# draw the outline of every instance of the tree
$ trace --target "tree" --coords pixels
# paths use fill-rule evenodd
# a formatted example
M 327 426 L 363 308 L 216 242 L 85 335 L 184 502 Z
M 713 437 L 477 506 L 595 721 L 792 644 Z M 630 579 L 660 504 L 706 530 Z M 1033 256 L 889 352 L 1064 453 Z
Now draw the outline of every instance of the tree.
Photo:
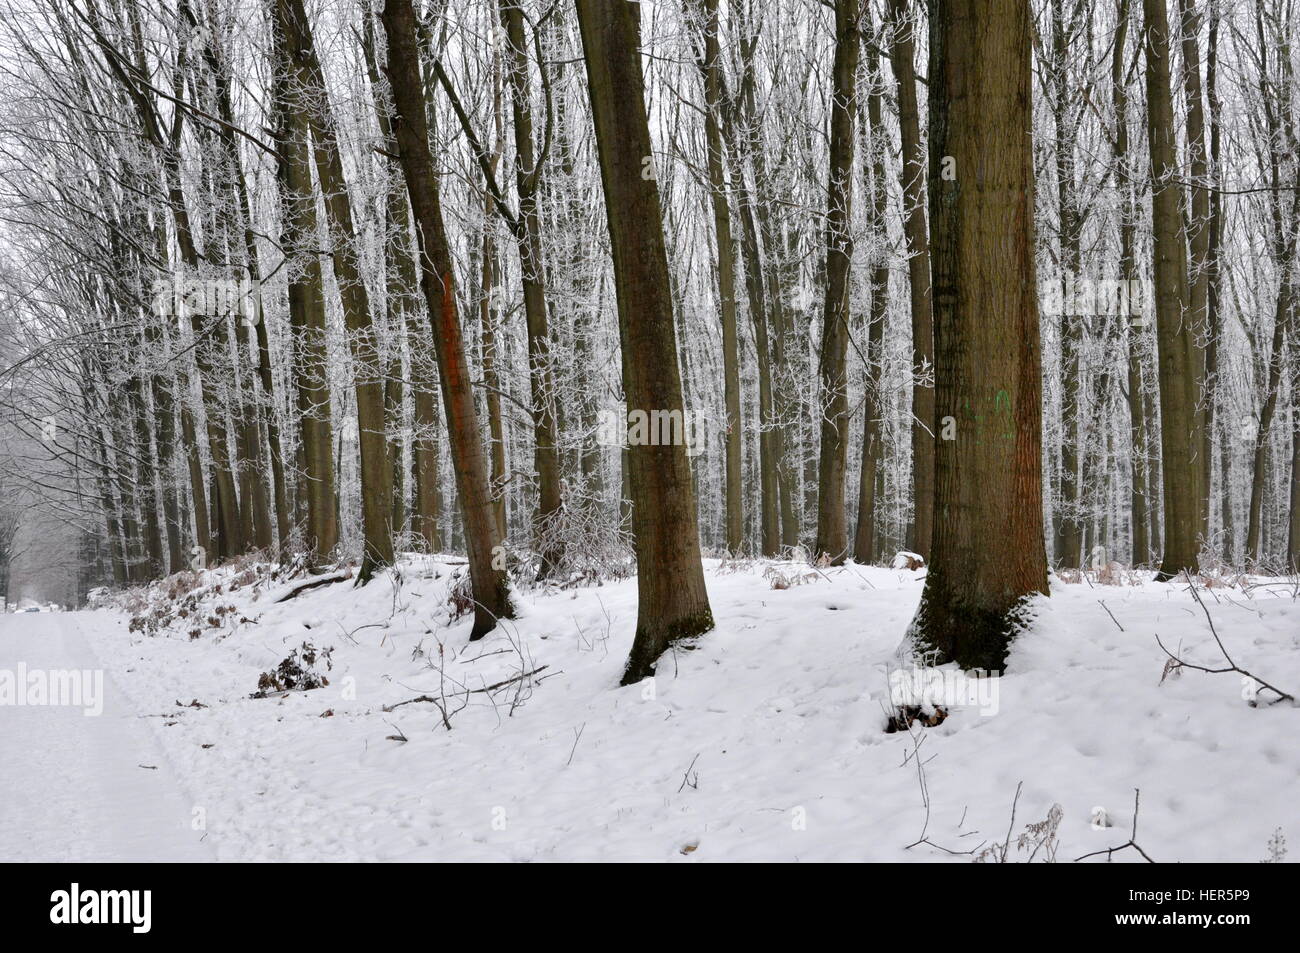
M 617 298 L 625 399 L 628 410 L 682 416 L 683 402 L 668 264 L 649 127 L 640 54 L 640 5 L 599 0 L 576 0 L 602 179 Z M 652 675 L 659 656 L 674 643 L 710 630 L 714 626 L 700 559 L 694 490 L 685 446 L 676 441 L 654 444 L 635 442 L 628 450 L 633 536 L 638 569 L 638 618 L 633 647 L 621 681 L 626 685 Z
M 1187 246 L 1177 177 L 1176 138 L 1170 82 L 1169 31 L 1164 0 L 1143 0 L 1148 110 L 1148 141 L 1151 165 L 1154 272 L 1155 285 L 1165 525 L 1165 548 L 1156 579 L 1171 580 L 1184 570 L 1197 571 L 1203 524 L 1203 469 L 1200 462 L 1203 417 L 1198 410 L 1204 376 L 1204 353 L 1195 338 L 1200 328 L 1191 322 L 1187 264 Z
M 820 365 L 822 415 L 818 484 L 816 555 L 837 565 L 843 562 L 848 551 L 844 482 L 847 458 L 849 420 L 846 373 L 850 277 L 853 248 L 851 225 L 856 83 L 861 45 L 859 0 L 836 0 L 834 7 L 836 43 L 832 76 L 829 165 L 825 222 L 826 274 Z
M 935 328 L 937 419 L 955 421 L 955 439 L 936 442 L 935 527 L 929 570 L 911 631 L 918 648 L 969 669 L 1002 670 L 1028 597 L 1047 592 L 1041 487 L 1041 381 L 1034 234 L 1034 182 L 1031 145 L 1030 22 L 1028 6 L 989 0 L 939 0 L 931 10 L 929 95 L 932 256 Z M 949 180 L 938 175 L 945 164 L 957 174 Z
M 935 392 L 928 378 L 934 367 L 934 338 L 930 252 L 926 218 L 926 157 L 921 139 L 915 70 L 915 22 L 909 13 L 907 0 L 889 0 L 893 25 L 892 62 L 898 86 L 898 117 L 903 160 L 901 173 L 904 198 L 904 234 L 907 245 L 912 334 L 912 480 L 914 513 L 909 543 L 912 549 L 928 560 L 933 530 L 933 514 L 935 435 Z
M 885 178 L 882 92 L 879 71 L 879 57 L 874 45 L 867 43 L 869 66 L 867 77 L 870 88 L 865 98 L 865 115 L 860 117 L 864 175 L 868 182 L 867 214 L 869 233 L 879 245 L 870 275 L 870 301 L 868 319 L 867 362 L 863 402 L 864 424 L 858 498 L 858 519 L 854 542 L 854 559 L 869 565 L 875 560 L 877 527 L 875 518 L 876 486 L 882 463 L 882 439 L 880 417 L 882 409 L 881 368 L 883 362 L 884 330 L 888 307 L 889 267 L 887 257 L 887 196 Z M 926 311 L 929 312 L 929 269 L 927 248 L 925 274 Z M 929 447 L 932 461 L 933 436 L 931 432 Z
M 272 106 L 283 229 L 281 241 L 288 267 L 288 300 L 291 340 L 290 361 L 300 423 L 302 479 L 298 496 L 305 501 L 305 536 L 309 565 L 318 566 L 331 555 L 339 540 L 338 512 L 333 454 L 333 425 L 327 374 L 326 322 L 322 268 L 316 250 L 320 245 L 317 200 L 312 178 L 308 108 L 301 89 L 292 82 L 292 71 L 287 61 L 291 55 L 287 34 L 280 30 L 273 63 Z
M 344 313 L 349 349 L 352 356 L 360 457 L 364 547 L 356 584 L 365 585 L 376 569 L 393 563 L 393 481 L 386 434 L 384 390 L 379 346 L 361 265 L 353 213 L 338 144 L 339 133 L 327 96 L 325 82 L 302 0 L 276 0 L 277 30 L 283 34 L 291 78 L 305 93 L 314 162 L 326 214 L 334 273 Z
M 455 473 L 476 613 L 469 640 L 479 640 L 502 619 L 514 616 L 497 528 L 488 489 L 486 464 L 456 305 L 453 270 L 440 201 L 438 182 L 430 153 L 414 11 L 410 0 L 386 0 L 381 19 L 388 42 L 387 73 L 394 105 L 396 141 L 416 226 L 421 277 L 440 373 L 452 463 Z

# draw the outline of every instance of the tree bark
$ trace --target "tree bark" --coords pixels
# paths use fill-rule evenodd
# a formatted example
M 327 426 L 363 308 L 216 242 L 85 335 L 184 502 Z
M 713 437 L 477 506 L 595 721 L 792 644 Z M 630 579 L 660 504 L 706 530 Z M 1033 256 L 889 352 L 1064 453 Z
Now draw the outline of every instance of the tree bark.
M 1169 31 L 1164 0 L 1143 0 L 1145 53 L 1147 63 L 1148 139 L 1152 176 L 1152 214 L 1161 425 L 1164 520 L 1164 551 L 1156 581 L 1171 580 L 1184 570 L 1197 571 L 1201 541 L 1203 504 L 1201 453 L 1203 416 L 1198 409 L 1204 373 L 1204 355 L 1196 340 L 1197 328 L 1190 323 L 1186 240 L 1177 181 L 1176 135 L 1170 82 Z
M 880 378 L 884 347 L 883 334 L 888 305 L 887 212 L 887 194 L 885 181 L 882 92 L 878 52 L 868 43 L 868 80 L 870 87 L 865 98 L 866 108 L 860 135 L 863 153 L 862 164 L 868 184 L 867 228 L 878 244 L 870 277 L 871 297 L 868 318 L 866 383 L 863 403 L 864 425 L 858 500 L 858 517 L 854 545 L 854 560 L 868 565 L 876 560 L 876 485 L 882 462 Z M 926 294 L 928 299 L 929 282 L 927 250 Z
M 601 0 L 576 0 L 600 164 L 617 294 L 624 391 L 628 409 L 682 415 L 683 403 L 669 271 L 645 100 L 640 51 L 639 5 Z M 628 448 L 627 457 L 632 506 L 632 528 L 638 568 L 638 623 L 631 653 L 621 682 L 628 685 L 652 674 L 659 656 L 674 643 L 714 627 L 700 557 L 695 500 L 686 448 L 679 442 L 653 444 L 637 443 Z
M 849 425 L 846 371 L 850 278 L 853 244 L 851 226 L 854 153 L 854 120 L 857 74 L 861 43 L 858 0 L 835 0 L 835 52 L 832 75 L 829 164 L 825 226 L 826 280 L 820 362 L 821 400 L 821 435 L 818 472 L 818 514 L 815 556 L 839 566 L 848 554 L 845 506 L 845 478 Z
M 931 14 L 929 95 L 932 252 L 936 355 L 936 414 L 957 419 L 955 439 L 936 443 L 935 527 L 929 569 L 912 632 L 918 649 L 967 669 L 1002 670 L 1027 598 L 1047 591 L 1041 491 L 1041 378 L 1034 228 L 1034 178 L 1031 140 L 1030 17 L 1028 5 L 989 0 L 937 0 Z M 956 180 L 942 180 L 937 176 L 946 156 L 955 164 Z
M 551 577 L 563 557 L 563 547 L 555 534 L 562 505 L 560 464 L 558 447 L 552 345 L 548 322 L 547 283 L 538 200 L 549 138 L 539 154 L 535 147 L 529 78 L 529 59 L 520 0 L 499 0 L 499 12 L 506 40 L 506 74 L 511 96 L 515 151 L 516 190 L 519 200 L 515 236 L 520 258 L 529 358 L 529 374 L 534 436 L 534 467 L 538 481 L 538 505 L 533 522 L 540 560 L 539 577 Z
M 393 95 L 396 139 L 416 226 L 422 287 L 428 309 L 441 378 L 452 465 L 455 473 L 476 612 L 469 640 L 479 640 L 503 618 L 514 617 L 507 576 L 497 560 L 502 543 L 491 508 L 486 464 L 453 288 L 453 269 L 444 225 L 437 179 L 429 149 L 415 17 L 410 0 L 387 0 L 381 18 L 387 38 L 389 59 L 386 67 Z
M 333 552 L 339 541 L 330 390 L 326 376 L 326 322 L 322 269 L 316 249 L 321 245 L 315 191 L 312 181 L 309 124 L 301 94 L 290 82 L 289 50 L 283 32 L 276 34 L 281 43 L 274 63 L 272 95 L 283 223 L 281 243 L 287 263 L 289 317 L 292 340 L 290 364 L 295 385 L 301 440 L 301 477 L 297 492 L 298 500 L 305 500 L 306 516 L 304 534 L 309 566 L 318 568 Z
M 377 569 L 391 564 L 394 560 L 392 478 L 387 438 L 382 365 L 366 287 L 359 270 L 359 254 L 351 204 L 337 141 L 338 133 L 302 0 L 276 0 L 277 22 L 285 36 L 294 80 L 305 92 L 314 161 L 323 198 L 335 276 L 342 306 L 353 367 L 360 463 L 364 548 L 356 585 L 365 585 Z
M 733 243 L 728 184 L 724 164 L 721 114 L 724 109 L 722 63 L 719 38 L 718 0 L 700 0 L 691 6 L 700 33 L 697 63 L 702 75 L 706 102 L 704 119 L 708 174 L 717 254 L 718 297 L 722 336 L 724 399 L 726 414 L 724 483 L 726 539 L 727 550 L 734 555 L 740 553 L 744 544 L 742 464 L 742 422 L 740 404 L 739 350 L 736 311 L 735 251 Z
M 904 203 L 904 234 L 907 246 L 912 332 L 912 457 L 913 518 L 909 546 L 928 560 L 933 530 L 933 507 L 936 441 L 935 391 L 926 379 L 934 369 L 934 323 L 932 297 L 930 251 L 926 217 L 926 158 L 921 139 L 916 89 L 914 25 L 910 17 L 907 0 L 889 0 L 894 29 L 891 60 L 897 81 L 900 135 L 903 158 L 901 174 Z

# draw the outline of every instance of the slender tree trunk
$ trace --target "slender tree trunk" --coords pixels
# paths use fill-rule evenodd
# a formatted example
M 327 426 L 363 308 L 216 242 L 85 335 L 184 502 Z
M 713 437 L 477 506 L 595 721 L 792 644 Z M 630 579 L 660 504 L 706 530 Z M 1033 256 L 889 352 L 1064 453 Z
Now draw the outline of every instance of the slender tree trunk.
M 533 524 L 540 557 L 540 576 L 544 578 L 556 572 L 564 550 L 555 534 L 562 505 L 560 465 L 557 434 L 554 373 L 550 332 L 548 326 L 547 283 L 538 200 L 545 157 L 535 153 L 528 56 L 522 9 L 518 0 L 499 0 L 499 10 L 506 41 L 506 74 L 511 94 L 515 149 L 516 188 L 519 200 L 515 237 L 520 257 L 528 344 L 534 442 L 534 466 L 538 480 L 538 506 Z
M 1084 360 L 1086 317 L 1074 311 L 1071 293 L 1059 319 L 1062 373 L 1062 428 L 1059 499 L 1054 510 L 1055 562 L 1062 567 L 1077 568 L 1084 564 L 1085 473 L 1083 440 L 1084 424 L 1082 419 L 1086 389 Z M 1083 214 L 1079 206 L 1075 177 L 1074 152 L 1078 131 L 1072 121 L 1076 90 L 1070 82 L 1069 64 L 1074 40 L 1072 23 L 1068 22 L 1063 0 L 1052 0 L 1052 107 L 1055 129 L 1055 166 L 1059 223 L 1059 257 L 1061 276 L 1066 288 L 1072 289 L 1081 278 Z
M 871 564 L 876 558 L 876 485 L 882 462 L 880 379 L 884 347 L 883 334 L 888 305 L 887 212 L 887 194 L 885 180 L 882 94 L 878 52 L 868 43 L 868 80 L 870 87 L 865 98 L 866 108 L 860 135 L 863 153 L 862 164 L 868 184 L 867 228 L 869 233 L 878 244 L 870 278 L 871 299 L 868 318 L 867 363 L 864 401 L 864 429 L 858 500 L 858 517 L 854 547 L 854 558 L 858 563 Z M 925 285 L 928 293 L 928 272 Z
M 1197 0 L 1178 0 L 1181 17 L 1181 37 L 1183 93 L 1186 106 L 1186 140 L 1190 185 L 1185 226 L 1189 251 L 1188 298 L 1187 320 L 1196 334 L 1207 342 L 1202 356 L 1203 368 L 1197 406 L 1200 445 L 1196 449 L 1196 464 L 1201 467 L 1199 513 L 1201 539 L 1208 539 L 1212 466 L 1213 456 L 1209 393 L 1213 363 L 1217 361 L 1213 329 L 1209 325 L 1208 307 L 1213 266 L 1211 259 L 1214 224 L 1211 214 L 1210 170 L 1199 40 L 1201 18 L 1196 6 Z
M 1289 571 L 1294 574 L 1300 574 L 1300 349 L 1294 346 L 1296 341 L 1300 339 L 1300 320 L 1293 312 L 1291 380 L 1291 462 L 1287 548 L 1287 559 Z
M 1204 417 L 1198 409 L 1204 373 L 1204 354 L 1196 340 L 1197 328 L 1190 322 L 1186 242 L 1177 181 L 1176 137 L 1170 81 L 1169 30 L 1164 0 L 1143 0 L 1145 49 L 1147 65 L 1148 139 L 1153 180 L 1152 210 L 1161 428 L 1164 518 L 1164 552 L 1156 580 L 1168 581 L 1184 570 L 1197 571 L 1203 521 L 1202 467 L 1198 457 L 1204 443 L 1200 435 Z
M 728 94 L 725 73 L 720 67 L 712 72 L 718 84 L 717 100 L 726 105 L 719 110 L 722 130 L 741 229 L 740 239 L 747 304 L 753 326 L 758 379 L 759 457 L 760 487 L 760 550 L 764 556 L 776 556 L 781 550 L 780 492 L 779 464 L 781 444 L 780 428 L 775 419 L 775 392 L 773 369 L 777 347 L 773 338 L 780 333 L 774 323 L 779 302 L 772 301 L 769 295 L 769 277 L 761 241 L 760 210 L 756 210 L 756 190 L 749 187 L 748 177 L 759 160 L 752 141 L 758 130 L 750 128 L 755 121 L 751 107 L 756 66 L 754 60 L 756 37 L 751 31 L 741 46 L 741 78 L 734 98 Z M 741 17 L 739 30 L 745 32 L 747 21 Z
M 576 0 L 604 192 L 618 303 L 624 391 L 629 409 L 681 416 L 683 404 L 669 273 L 658 187 L 653 175 L 642 175 L 654 167 L 640 54 L 640 6 L 603 0 Z M 686 448 L 679 443 L 634 444 L 627 450 L 632 507 L 632 526 L 638 569 L 638 616 L 635 640 L 621 683 L 629 684 L 653 674 L 658 657 L 676 641 L 706 632 L 714 626 L 700 558 L 695 500 Z
M 1295 195 L 1291 217 L 1290 239 L 1280 232 L 1276 248 L 1275 259 L 1281 272 L 1275 310 L 1273 331 L 1270 346 L 1266 356 L 1267 377 L 1264 403 L 1261 409 L 1252 456 L 1252 476 L 1247 528 L 1246 559 L 1248 565 L 1255 566 L 1263 554 L 1261 546 L 1261 523 L 1264 497 L 1267 480 L 1266 455 L 1283 381 L 1286 332 L 1295 307 L 1296 279 L 1297 230 L 1300 226 L 1300 190 Z
M 821 397 L 821 436 L 818 472 L 818 517 L 815 556 L 841 565 L 848 552 L 844 490 L 849 426 L 846 371 L 849 307 L 850 273 L 853 250 L 851 223 L 856 83 L 861 42 L 859 0 L 835 0 L 835 48 L 830 127 L 830 151 L 825 228 L 826 281 L 820 363 Z
M 898 86 L 898 113 L 903 160 L 901 171 L 904 207 L 904 235 L 907 247 L 912 329 L 912 457 L 913 519 L 908 546 L 928 561 L 933 529 L 933 504 L 935 472 L 935 395 L 933 385 L 926 380 L 934 371 L 934 329 L 929 238 L 926 217 L 926 156 L 921 140 L 918 102 L 916 92 L 914 23 L 908 9 L 908 0 L 889 0 L 894 29 L 891 60 Z
M 281 243 L 287 263 L 289 316 L 292 341 L 290 362 L 295 385 L 301 440 L 301 476 L 296 495 L 306 506 L 305 543 L 310 567 L 317 567 L 333 552 L 339 541 L 330 390 L 326 375 L 326 322 L 322 270 L 319 257 L 320 235 L 315 192 L 312 178 L 308 120 L 301 93 L 290 81 L 289 50 L 286 44 L 277 49 L 272 93 L 283 223 Z
M 912 630 L 918 647 L 969 669 L 1002 670 L 1027 597 L 1047 592 L 1041 489 L 1041 379 L 1034 229 L 1034 180 L 1031 139 L 1030 16 L 1028 5 L 989 0 L 937 0 L 931 12 L 929 92 L 932 253 L 936 355 L 936 414 L 957 419 L 955 439 L 937 442 L 934 536 L 928 574 Z M 938 173 L 947 156 L 955 164 L 956 180 L 939 180 Z
M 382 21 L 387 38 L 389 57 L 387 69 L 393 96 L 397 144 L 416 226 L 422 287 L 427 304 L 441 378 L 452 466 L 455 473 L 476 612 L 469 640 L 481 639 L 502 618 L 514 617 L 507 577 L 498 560 L 501 541 L 490 503 L 486 463 L 456 306 L 451 257 L 444 226 L 437 179 L 429 150 L 415 18 L 410 0 L 386 0 Z
M 392 325 L 403 329 L 406 338 L 413 409 L 412 451 L 413 463 L 413 529 L 427 553 L 438 553 L 442 544 L 440 524 L 441 497 L 438 464 L 437 368 L 431 341 L 423 331 L 418 270 L 412 244 L 411 215 L 398 155 L 390 108 L 383 95 L 384 89 L 374 42 L 372 14 L 367 7 L 364 28 L 364 48 L 380 129 L 389 155 L 385 213 L 388 306 Z
M 717 0 L 701 0 L 690 8 L 697 19 L 702 48 L 697 50 L 697 62 L 702 75 L 706 100 L 705 127 L 708 172 L 717 255 L 718 296 L 722 335 L 724 399 L 726 413 L 724 485 L 725 489 L 726 545 L 729 553 L 740 553 L 744 544 L 742 460 L 741 456 L 743 424 L 740 407 L 739 352 L 736 311 L 735 255 L 732 237 L 729 191 L 724 165 L 721 114 L 724 104 Z
M 359 440 L 364 547 L 363 559 L 357 574 L 357 586 L 367 583 L 376 569 L 393 563 L 392 478 L 386 433 L 383 373 L 367 290 L 359 269 L 359 254 L 351 204 L 338 147 L 337 128 L 329 105 L 323 73 L 318 59 L 302 0 L 276 0 L 278 26 L 285 34 L 294 80 L 304 91 L 309 102 L 308 121 L 312 136 L 314 160 L 325 208 L 335 276 L 341 300 L 354 371 L 358 436 Z
M 1152 558 L 1148 529 L 1148 495 L 1149 491 L 1148 432 L 1140 337 L 1142 323 L 1140 314 L 1127 316 L 1127 395 L 1132 451 L 1131 457 L 1132 483 L 1130 502 L 1130 517 L 1132 525 L 1132 564 L 1145 565 Z M 1111 65 L 1112 98 L 1116 120 L 1114 155 L 1119 187 L 1122 191 L 1122 207 L 1120 214 L 1121 275 L 1126 282 L 1133 282 L 1138 277 L 1135 248 L 1137 211 L 1129 148 L 1128 113 L 1128 90 L 1125 78 L 1125 50 L 1130 18 L 1130 0 L 1119 0 L 1118 23 Z
M 166 565 L 162 545 L 162 535 L 158 518 L 156 461 L 152 447 L 148 410 L 144 400 L 142 376 L 136 375 L 128 381 L 126 391 L 130 415 L 134 425 L 134 442 L 137 461 L 139 498 L 144 531 L 144 555 L 147 561 L 141 564 L 142 580 L 161 578 L 165 573 Z
M 503 540 L 508 536 L 506 442 L 501 404 L 502 382 L 497 368 L 500 270 L 495 234 L 496 224 L 492 211 L 493 198 L 484 192 L 484 230 L 481 251 L 481 283 L 479 300 L 480 356 L 485 390 L 484 401 L 488 417 L 491 503 L 499 537 Z

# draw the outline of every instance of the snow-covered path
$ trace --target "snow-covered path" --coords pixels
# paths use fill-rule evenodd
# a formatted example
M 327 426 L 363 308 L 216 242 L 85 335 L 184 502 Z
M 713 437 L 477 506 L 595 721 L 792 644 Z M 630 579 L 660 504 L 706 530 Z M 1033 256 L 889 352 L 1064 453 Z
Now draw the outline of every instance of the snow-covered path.
M 0 861 L 200 861 L 213 859 L 200 831 L 192 830 L 192 799 L 186 796 L 146 720 L 139 716 L 105 670 L 101 715 L 89 715 L 81 706 L 0 704 Z M 37 673 L 38 681 L 51 672 L 104 670 L 82 632 L 78 613 L 0 614 L 0 676 Z

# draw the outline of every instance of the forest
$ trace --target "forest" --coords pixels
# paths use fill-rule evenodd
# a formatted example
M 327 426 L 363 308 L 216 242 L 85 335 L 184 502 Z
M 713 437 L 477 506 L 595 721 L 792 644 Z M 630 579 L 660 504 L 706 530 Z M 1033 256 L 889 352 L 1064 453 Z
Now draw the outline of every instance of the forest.
M 1296 828 L 1294 718 L 1300 675 L 1300 9 L 1290 0 L 0 0 L 0 806 L 0 861 L 572 861 L 1283 862 Z M 1136 877 L 1115 898 L 1032 882 L 1021 901 L 1106 919 L 1166 898 L 1184 926 L 1250 922 L 1247 892 L 1235 872 L 1220 905 L 1195 912 Z M 268 891 L 293 922 L 320 919 L 321 895 L 385 910 L 402 900 L 294 877 Z M 107 876 L 71 873 L 51 900 L 67 897 Z M 167 875 L 196 897 L 246 895 Z M 158 922 L 178 912 L 159 885 Z
M 0 22 L 0 364 L 0 583 L 10 605 L 24 596 L 80 607 L 93 589 L 130 587 L 255 557 L 316 578 L 347 566 L 362 587 L 412 553 L 459 555 L 473 642 L 514 616 L 519 593 L 636 577 L 636 624 L 623 684 L 650 676 L 665 649 L 719 625 L 705 585 L 707 560 L 788 559 L 811 569 L 906 562 L 926 570 L 910 638 L 940 662 L 1000 671 L 1026 604 L 1054 584 L 1150 569 L 1153 585 L 1233 572 L 1292 578 L 1300 571 L 1299 17 L 1293 0 L 1033 0 L 205 0 L 5 0 Z

